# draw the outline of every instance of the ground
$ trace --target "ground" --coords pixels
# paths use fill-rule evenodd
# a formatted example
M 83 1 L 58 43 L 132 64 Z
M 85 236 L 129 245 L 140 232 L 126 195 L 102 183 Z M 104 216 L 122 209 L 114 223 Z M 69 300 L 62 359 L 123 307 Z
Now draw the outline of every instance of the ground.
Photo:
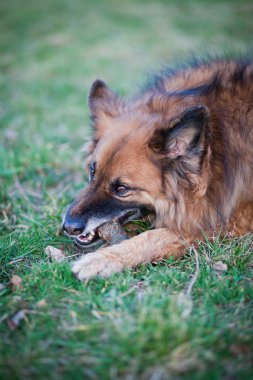
M 252 51 L 253 17 L 253 4 L 251 0 L 245 1 L 150 1 L 82 1 L 52 0 L 25 2 L 14 0 L 2 0 L 0 4 L 0 121 L 1 125 L 0 154 L 0 373 L 0 379 L 126 379 L 181 380 L 252 379 L 253 336 L 252 236 L 230 241 L 217 238 L 211 242 L 196 243 L 200 272 L 189 295 L 186 291 L 196 270 L 196 258 L 193 250 L 189 250 L 185 258 L 179 261 L 171 259 L 155 265 L 144 265 L 106 279 L 95 279 L 87 283 L 78 282 L 70 272 L 69 262 L 51 263 L 43 250 L 49 245 L 64 249 L 71 261 L 75 252 L 70 241 L 60 233 L 61 216 L 65 207 L 87 180 L 84 170 L 82 147 L 90 136 L 87 95 L 91 82 L 99 76 L 122 95 L 130 94 L 142 84 L 147 73 L 176 58 L 182 59 L 192 53 L 205 54 Z

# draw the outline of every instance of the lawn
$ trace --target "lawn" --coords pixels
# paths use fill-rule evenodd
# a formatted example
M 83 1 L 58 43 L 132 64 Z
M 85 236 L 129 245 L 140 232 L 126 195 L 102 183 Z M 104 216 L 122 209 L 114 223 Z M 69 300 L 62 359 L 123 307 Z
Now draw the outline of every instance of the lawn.
M 180 261 L 168 260 L 156 265 L 147 265 L 115 275 L 108 279 L 96 279 L 82 284 L 73 277 L 68 262 L 59 263 L 51 262 L 43 250 L 49 245 L 64 249 L 72 260 L 76 252 L 71 243 L 61 232 L 61 216 L 66 206 L 87 181 L 82 147 L 90 135 L 87 96 L 92 81 L 99 77 L 122 95 L 131 94 L 141 86 L 148 73 L 163 64 L 193 53 L 243 53 L 252 50 L 253 21 L 253 4 L 251 0 L 202 1 L 130 0 L 122 1 L 54 0 L 34 1 L 1 0 L 0 7 L 0 277 L 0 380 L 29 379 L 160 380 L 188 380 L 208 379 L 241 380 L 253 378 L 253 286 L 252 236 L 231 240 L 216 239 L 196 244 L 200 271 L 189 298 L 185 293 L 196 270 L 196 257 L 192 250 Z

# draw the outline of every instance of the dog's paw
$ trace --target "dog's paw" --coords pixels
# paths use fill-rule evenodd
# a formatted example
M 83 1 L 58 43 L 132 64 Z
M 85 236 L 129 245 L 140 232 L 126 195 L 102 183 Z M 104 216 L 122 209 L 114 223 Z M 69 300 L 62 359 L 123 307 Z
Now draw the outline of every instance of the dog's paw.
M 107 249 L 102 249 L 96 252 L 87 254 L 80 259 L 74 262 L 72 267 L 72 271 L 76 276 L 79 280 L 83 281 L 92 278 L 96 276 L 107 277 L 114 273 L 119 272 L 123 270 L 123 266 L 121 262 L 114 257 L 114 255 L 110 256 L 103 251 L 107 251 Z

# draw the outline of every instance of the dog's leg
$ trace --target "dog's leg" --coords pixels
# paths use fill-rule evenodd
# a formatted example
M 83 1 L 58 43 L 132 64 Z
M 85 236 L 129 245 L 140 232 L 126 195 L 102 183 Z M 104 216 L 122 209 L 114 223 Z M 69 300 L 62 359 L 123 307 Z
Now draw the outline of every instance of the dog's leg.
M 87 254 L 73 264 L 72 270 L 80 280 L 90 279 L 95 276 L 99 276 L 106 277 L 111 275 L 116 272 L 120 272 L 126 268 L 133 268 L 142 263 L 146 263 L 155 260 L 165 258 L 171 256 L 178 256 L 183 254 L 185 246 L 187 242 L 179 239 L 176 235 L 172 234 L 168 229 L 162 228 L 145 232 L 119 244 L 104 248 L 92 253 Z

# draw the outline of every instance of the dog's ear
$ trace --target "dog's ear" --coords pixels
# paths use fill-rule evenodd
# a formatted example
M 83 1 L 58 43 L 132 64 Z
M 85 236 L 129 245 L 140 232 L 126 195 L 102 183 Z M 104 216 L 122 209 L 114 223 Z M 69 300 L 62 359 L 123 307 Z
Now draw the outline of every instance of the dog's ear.
M 110 117 L 114 117 L 118 115 L 121 110 L 123 106 L 123 102 L 118 95 L 111 91 L 105 83 L 102 80 L 98 79 L 94 81 L 91 87 L 88 100 L 92 118 L 94 120 L 98 119 L 103 116 Z
M 92 85 L 89 95 L 88 100 L 92 119 L 93 135 L 94 148 L 100 139 L 111 129 L 113 124 L 112 119 L 116 117 L 120 114 L 124 106 L 122 99 L 116 94 L 109 89 L 105 83 L 101 80 L 97 79 Z
M 157 154 L 164 158 L 175 159 L 179 157 L 191 158 L 195 156 L 200 156 L 205 146 L 205 136 L 206 138 L 209 119 L 209 112 L 206 106 L 198 106 L 186 110 L 177 117 L 173 119 L 165 126 L 156 128 L 156 129 L 149 143 L 149 147 Z
M 102 80 L 98 79 L 92 83 L 92 85 L 89 93 L 88 102 L 91 114 L 93 133 L 92 141 L 88 143 L 86 151 L 91 155 L 100 139 L 109 131 L 113 128 L 112 119 L 121 113 L 124 106 L 123 100 L 109 89 L 107 85 Z

